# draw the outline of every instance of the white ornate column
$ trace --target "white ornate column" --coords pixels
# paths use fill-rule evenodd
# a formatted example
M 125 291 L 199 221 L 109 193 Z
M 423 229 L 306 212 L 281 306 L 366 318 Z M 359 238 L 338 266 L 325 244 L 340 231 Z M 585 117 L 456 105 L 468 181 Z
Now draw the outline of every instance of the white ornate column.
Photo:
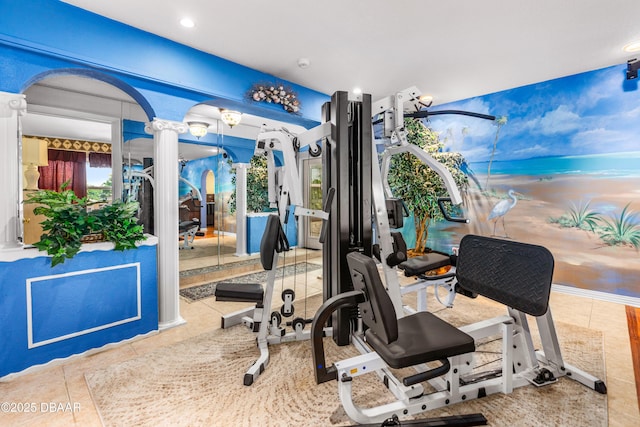
M 123 144 L 122 125 L 122 121 L 119 119 L 111 122 L 112 172 L 112 196 L 113 200 L 121 200 L 123 195 Z
M 154 118 L 152 122 L 147 124 L 144 130 L 154 136 L 154 179 L 155 183 L 154 200 L 154 221 L 155 233 L 158 238 L 158 292 L 159 314 L 159 329 L 165 329 L 185 323 L 179 312 L 179 279 L 178 230 L 179 226 L 178 185 L 179 178 L 178 165 L 178 135 L 187 132 L 188 128 L 187 124 Z
M 247 212 L 247 171 L 250 167 L 250 164 L 246 163 L 235 163 L 231 166 L 236 169 L 236 251 L 235 256 L 243 256 L 247 255 L 247 220 L 246 216 Z
M 20 207 L 22 184 L 20 169 L 21 160 L 20 145 L 20 134 L 19 117 L 26 113 L 26 105 L 25 95 L 0 92 L 0 182 L 2 187 L 0 191 L 0 249 L 16 248 L 22 246 L 19 240 L 20 230 Z

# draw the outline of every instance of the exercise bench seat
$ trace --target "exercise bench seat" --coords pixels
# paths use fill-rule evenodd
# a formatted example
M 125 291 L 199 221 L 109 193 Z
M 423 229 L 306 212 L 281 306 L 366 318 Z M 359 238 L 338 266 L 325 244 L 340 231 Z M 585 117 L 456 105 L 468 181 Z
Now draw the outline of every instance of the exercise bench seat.
M 439 252 L 432 252 L 423 255 L 411 258 L 408 260 L 399 264 L 399 268 L 404 271 L 406 277 L 418 276 L 435 269 L 447 266 L 452 265 L 452 261 L 450 256 Z
M 366 341 L 391 368 L 402 368 L 438 360 L 446 364 L 445 373 L 448 368 L 447 358 L 475 351 L 474 338 L 429 312 L 420 312 L 398 319 L 392 302 L 381 280 L 374 260 L 362 254 L 354 252 L 346 255 L 354 288 L 363 292 L 367 298 L 359 306 L 363 321 L 368 327 L 365 333 Z M 430 370 L 408 381 L 405 385 L 416 383 L 430 378 Z M 441 368 L 435 368 L 439 374 L 443 373 Z
M 216 285 L 215 294 L 217 301 L 236 302 L 243 302 L 262 303 L 264 295 L 264 290 L 261 284 L 255 283 L 240 283 L 224 282 Z

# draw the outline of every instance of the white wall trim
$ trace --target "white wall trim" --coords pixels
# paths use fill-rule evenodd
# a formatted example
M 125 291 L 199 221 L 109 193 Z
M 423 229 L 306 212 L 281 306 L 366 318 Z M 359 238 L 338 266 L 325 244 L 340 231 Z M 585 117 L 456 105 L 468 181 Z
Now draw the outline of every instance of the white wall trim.
M 83 270 L 60 274 L 55 275 L 41 276 L 34 278 L 30 278 L 26 280 L 26 296 L 28 347 L 30 349 L 76 337 L 112 327 L 131 322 L 136 321 L 141 319 L 141 289 L 140 262 L 99 268 Z M 37 342 L 33 342 L 33 321 L 32 298 L 32 283 L 47 280 L 84 275 L 94 273 L 128 268 L 135 267 L 136 271 L 137 314 L 131 317 L 110 323 L 60 336 Z
M 636 298 L 628 296 L 619 295 L 611 293 L 584 289 L 563 285 L 552 284 L 552 290 L 560 293 L 595 299 L 610 302 L 632 306 L 636 307 L 640 307 L 640 298 Z

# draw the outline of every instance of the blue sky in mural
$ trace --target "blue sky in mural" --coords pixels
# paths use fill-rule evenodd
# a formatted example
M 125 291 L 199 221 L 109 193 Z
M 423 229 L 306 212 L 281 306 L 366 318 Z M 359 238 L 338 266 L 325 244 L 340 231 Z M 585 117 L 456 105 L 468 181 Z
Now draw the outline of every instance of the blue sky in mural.
M 434 107 L 433 110 L 456 109 L 507 117 L 508 121 L 501 129 L 494 161 L 509 161 L 552 156 L 581 156 L 620 153 L 635 153 L 624 156 L 640 161 L 640 91 L 623 91 L 625 66 L 615 66 L 595 71 L 567 77 Z M 462 152 L 469 163 L 485 161 L 489 159 L 497 127 L 489 121 L 462 116 L 445 115 L 432 117 L 428 126 L 442 133 L 440 138 L 446 140 L 446 150 Z

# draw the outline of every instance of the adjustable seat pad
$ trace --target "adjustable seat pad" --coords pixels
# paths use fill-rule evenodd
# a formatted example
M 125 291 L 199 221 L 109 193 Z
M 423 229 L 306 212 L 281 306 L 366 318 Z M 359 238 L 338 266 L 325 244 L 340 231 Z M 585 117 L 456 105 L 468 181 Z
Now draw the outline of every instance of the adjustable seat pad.
M 366 331 L 365 336 L 367 341 L 389 366 L 393 368 L 401 368 L 431 361 L 445 359 L 449 357 L 475 351 L 475 345 L 472 337 L 429 312 L 419 312 L 413 315 L 398 319 L 398 339 L 388 344 L 383 341 L 370 329 Z
M 417 276 L 431 270 L 446 266 L 451 265 L 451 260 L 449 255 L 436 252 L 432 252 L 421 256 L 414 257 L 400 264 L 398 267 L 404 271 L 405 276 L 409 277 L 413 276 Z
M 238 283 L 224 282 L 216 285 L 215 294 L 217 301 L 250 302 L 261 303 L 263 300 L 264 293 L 262 285 L 257 283 Z
M 199 228 L 201 222 L 197 221 L 187 220 L 189 221 L 183 221 L 179 223 L 179 232 L 182 233 L 194 228 Z
M 472 337 L 428 312 L 421 312 L 398 319 L 392 302 L 381 280 L 374 259 L 355 252 L 346 255 L 354 287 L 366 294 L 366 300 L 359 307 L 363 322 L 370 328 L 364 333 L 368 343 L 391 368 L 401 368 L 475 351 L 475 345 Z

